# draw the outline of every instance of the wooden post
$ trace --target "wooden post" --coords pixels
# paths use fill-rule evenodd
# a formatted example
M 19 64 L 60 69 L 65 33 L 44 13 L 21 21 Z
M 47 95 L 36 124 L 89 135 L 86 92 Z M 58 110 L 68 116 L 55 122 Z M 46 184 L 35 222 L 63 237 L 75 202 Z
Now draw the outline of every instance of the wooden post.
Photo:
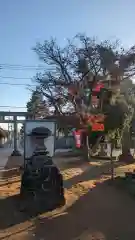
M 90 151 L 89 142 L 89 138 L 87 134 L 86 138 L 87 148 L 87 159 L 89 162 L 90 158 Z
M 111 160 L 111 179 L 113 182 L 114 178 L 114 164 L 112 152 L 113 152 L 113 143 L 111 139 L 111 152 L 110 156 Z

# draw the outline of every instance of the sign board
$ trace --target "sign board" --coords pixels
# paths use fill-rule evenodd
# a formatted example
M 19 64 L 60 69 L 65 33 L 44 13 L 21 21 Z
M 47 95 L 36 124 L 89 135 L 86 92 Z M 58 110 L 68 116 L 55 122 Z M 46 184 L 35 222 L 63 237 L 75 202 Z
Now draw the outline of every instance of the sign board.
M 25 159 L 31 157 L 33 153 L 35 146 L 32 141 L 30 134 L 32 131 L 32 129 L 39 127 L 43 127 L 48 128 L 51 132 L 51 136 L 50 136 L 44 140 L 44 142 L 48 152 L 49 152 L 49 156 L 51 156 L 51 158 L 54 154 L 55 135 L 56 128 L 55 125 L 56 123 L 53 121 L 41 120 L 29 120 L 25 122 L 24 127 L 24 157 Z

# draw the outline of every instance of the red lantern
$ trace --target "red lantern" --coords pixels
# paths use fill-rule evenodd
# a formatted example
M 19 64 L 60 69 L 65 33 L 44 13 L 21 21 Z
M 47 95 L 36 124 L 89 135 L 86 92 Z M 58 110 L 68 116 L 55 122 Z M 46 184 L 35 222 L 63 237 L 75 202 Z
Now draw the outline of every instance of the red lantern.
M 75 141 L 77 149 L 78 148 L 82 147 L 81 146 L 81 131 L 79 129 L 78 131 L 74 131 Z

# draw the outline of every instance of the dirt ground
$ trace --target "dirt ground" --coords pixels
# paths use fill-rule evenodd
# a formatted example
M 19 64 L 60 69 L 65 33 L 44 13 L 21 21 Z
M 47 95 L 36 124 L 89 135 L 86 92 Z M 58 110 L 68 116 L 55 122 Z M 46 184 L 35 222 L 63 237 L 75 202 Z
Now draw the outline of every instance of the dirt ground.
M 0 239 L 3 240 L 56 240 L 113 240 L 117 239 L 124 240 L 135 240 L 135 234 L 134 220 L 135 216 L 135 200 L 131 198 L 124 193 L 117 190 L 112 186 L 106 183 L 106 181 L 110 176 L 110 163 L 102 162 L 83 163 L 78 161 L 70 163 L 63 163 L 60 160 L 56 162 L 60 168 L 64 178 L 66 205 L 63 207 L 51 212 L 29 219 L 17 210 L 17 206 L 15 204 L 15 199 L 18 192 L 19 194 L 19 188 L 20 184 L 19 177 L 15 177 L 0 184 Z M 134 169 L 135 165 L 122 166 L 116 165 L 116 170 L 120 173 L 125 170 Z

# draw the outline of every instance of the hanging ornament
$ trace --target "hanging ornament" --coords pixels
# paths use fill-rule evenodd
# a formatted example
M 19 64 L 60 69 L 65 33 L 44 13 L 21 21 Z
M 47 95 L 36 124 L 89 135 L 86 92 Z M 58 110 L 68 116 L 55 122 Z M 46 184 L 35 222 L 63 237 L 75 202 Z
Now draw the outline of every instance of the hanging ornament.
M 97 84 L 96 85 L 92 90 L 94 92 L 100 92 L 103 87 L 104 89 L 104 84 L 100 82 Z

